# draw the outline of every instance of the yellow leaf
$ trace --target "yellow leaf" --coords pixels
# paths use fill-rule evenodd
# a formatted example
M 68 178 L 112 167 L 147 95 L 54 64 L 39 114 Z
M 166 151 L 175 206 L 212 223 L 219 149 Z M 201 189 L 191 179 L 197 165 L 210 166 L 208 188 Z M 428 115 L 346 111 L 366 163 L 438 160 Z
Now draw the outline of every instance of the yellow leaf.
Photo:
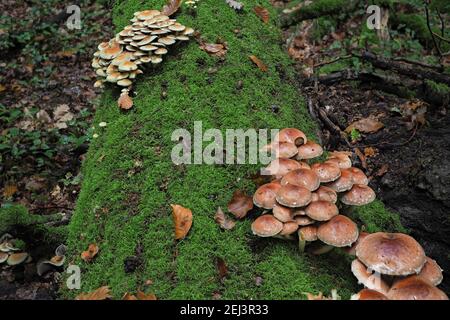
M 110 291 L 111 293 L 109 286 L 103 286 L 90 293 L 82 293 L 75 298 L 75 300 L 105 300 L 111 298 Z
M 173 210 L 173 218 L 175 230 L 175 240 L 182 239 L 186 236 L 190 229 L 192 225 L 193 216 L 192 215 L 192 211 L 179 205 L 171 205 L 171 206 Z
M 3 191 L 3 195 L 5 198 L 9 198 L 13 196 L 18 190 L 18 189 L 16 185 L 6 185 Z

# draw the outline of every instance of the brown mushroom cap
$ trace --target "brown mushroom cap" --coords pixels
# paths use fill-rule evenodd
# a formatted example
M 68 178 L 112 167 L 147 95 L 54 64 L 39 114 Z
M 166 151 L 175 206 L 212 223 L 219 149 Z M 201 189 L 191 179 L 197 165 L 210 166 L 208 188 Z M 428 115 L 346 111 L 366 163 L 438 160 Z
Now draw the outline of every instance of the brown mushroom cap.
M 310 203 L 311 199 L 311 192 L 307 189 L 303 187 L 290 184 L 288 184 L 281 187 L 276 194 L 276 201 L 282 205 L 288 207 L 292 208 L 301 207 L 305 206 Z
M 337 180 L 341 175 L 341 170 L 336 164 L 330 163 L 325 163 L 316 163 L 312 165 L 311 166 L 311 170 L 314 171 L 319 178 L 320 182 L 323 183 L 331 182 Z
M 366 232 L 360 232 L 357 241 L 349 248 L 345 248 L 344 251 L 348 254 L 354 256 L 356 255 L 356 248 L 359 243 L 366 237 L 370 234 Z
M 389 300 L 385 295 L 377 291 L 369 289 L 363 289 L 359 292 L 351 296 L 351 300 Z
M 272 183 L 265 184 L 259 187 L 256 191 L 253 197 L 253 203 L 258 207 L 266 209 L 271 209 L 275 206 L 276 202 L 276 195 L 278 191 L 281 187 L 281 184 L 277 182 L 270 182 Z
M 277 136 L 276 141 L 283 142 L 288 142 L 293 143 L 297 146 L 299 146 L 307 142 L 307 139 L 305 134 L 301 131 L 295 128 L 285 128 L 280 131 Z
M 320 181 L 318 176 L 311 170 L 307 169 L 297 169 L 292 171 L 291 171 L 284 176 L 281 181 L 281 184 L 284 185 L 290 184 L 303 187 L 311 191 L 318 189 L 320 185 Z
M 12 253 L 14 254 L 10 254 L 6 262 L 7 262 L 8 265 L 13 266 L 18 265 L 25 262 L 28 258 L 29 257 L 28 253 Z
M 298 231 L 298 233 L 300 240 L 302 240 L 310 242 L 315 241 L 318 239 L 317 234 L 317 227 L 312 225 L 308 225 L 310 226 L 305 226 L 301 227 Z
M 425 264 L 418 275 L 418 277 L 429 282 L 430 283 L 435 286 L 437 286 L 441 283 L 443 279 L 443 275 L 442 271 L 443 271 L 437 263 L 436 261 L 428 257 L 426 257 L 426 262 Z
M 361 206 L 364 205 L 368 204 L 374 201 L 376 197 L 375 192 L 368 186 L 355 184 L 350 191 L 346 192 L 341 198 L 341 202 L 347 205 Z
M 386 294 L 389 290 L 389 286 L 386 283 L 381 277 L 381 275 L 377 273 L 373 273 L 368 270 L 364 264 L 357 259 L 354 259 L 351 264 L 351 270 L 354 275 L 357 279 L 358 283 L 362 284 L 367 288 Z
M 283 227 L 283 223 L 278 220 L 274 217 L 274 216 L 266 214 L 268 215 L 263 215 L 259 217 L 252 223 L 251 227 L 253 234 L 257 235 L 261 237 L 271 237 L 276 235 L 282 231 Z
M 339 210 L 335 204 L 327 201 L 322 201 L 318 201 L 312 202 L 306 207 L 305 212 L 307 216 L 317 221 L 327 221 L 336 216 L 339 214 Z
M 287 174 L 288 172 L 301 168 L 301 167 L 300 163 L 294 160 L 290 159 L 282 158 L 281 158 L 273 160 L 264 170 L 263 173 L 267 175 L 272 175 L 278 178 L 280 178 Z
M 289 221 L 283 224 L 283 228 L 279 235 L 286 236 L 284 235 L 289 235 L 295 233 L 298 229 L 299 226 L 298 225 L 295 221 Z
M 430 283 L 424 280 L 417 276 L 411 276 L 404 279 L 395 282 L 387 294 L 388 298 L 392 300 L 448 300 L 447 296 L 444 292 L 439 289 L 435 287 Z
M 5 262 L 5 260 L 6 262 L 9 256 L 9 254 L 5 252 L 1 252 L 0 250 L 0 264 Z
M 297 148 L 294 143 L 286 142 L 276 142 L 276 143 L 272 145 L 273 150 L 275 150 L 275 156 L 278 158 L 290 158 L 294 157 L 297 153 L 298 152 Z
M 341 176 L 336 180 L 326 185 L 328 187 L 339 193 L 340 192 L 342 192 L 347 191 L 351 189 L 353 185 L 353 179 L 351 174 L 352 173 L 347 170 L 343 169 L 342 171 L 341 169 Z
M 315 223 L 316 221 L 312 219 L 307 216 L 303 216 L 300 215 L 296 216 L 295 215 L 294 219 L 298 226 L 307 226 Z
M 346 169 L 351 167 L 352 165 L 351 158 L 352 154 L 351 152 L 343 151 L 332 151 L 334 152 L 330 152 L 329 156 L 326 162 L 329 162 L 337 164 L 341 169 Z
M 354 167 L 353 167 L 346 169 L 349 170 L 351 172 L 354 185 L 355 184 L 364 185 L 368 185 L 369 180 L 368 179 L 367 177 L 361 169 Z
M 378 232 L 369 235 L 360 242 L 356 248 L 356 255 L 360 261 L 364 263 L 368 268 L 377 272 L 388 275 L 404 276 L 420 272 L 426 261 L 424 250 L 416 240 L 406 234 L 396 233 L 388 233 Z
M 337 215 L 332 218 L 327 222 L 319 226 L 318 231 L 318 238 L 323 242 L 329 245 L 336 247 L 342 247 L 349 246 L 357 240 L 359 232 L 356 224 L 352 220 L 345 216 L 341 215 Z
M 277 203 L 273 208 L 273 213 L 274 217 L 278 219 L 280 221 L 285 223 L 291 221 L 293 221 L 293 209 L 281 205 Z
M 318 144 L 311 141 L 309 141 L 304 144 L 299 147 L 298 146 L 298 150 L 297 157 L 296 155 L 297 160 L 310 159 L 312 159 L 320 156 L 323 154 L 323 150 L 321 146 Z
M 320 186 L 313 194 L 313 201 L 320 201 L 318 200 L 326 201 L 334 203 L 336 203 L 338 198 L 337 195 L 337 193 L 332 189 L 328 187 L 324 186 Z M 315 194 L 318 197 L 314 200 Z

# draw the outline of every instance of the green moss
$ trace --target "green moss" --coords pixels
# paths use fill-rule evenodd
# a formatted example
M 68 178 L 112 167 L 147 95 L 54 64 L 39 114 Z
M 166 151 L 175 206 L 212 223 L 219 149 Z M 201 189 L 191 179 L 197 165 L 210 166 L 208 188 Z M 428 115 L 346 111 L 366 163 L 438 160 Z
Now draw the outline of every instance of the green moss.
M 377 200 L 366 206 L 354 207 L 347 213 L 357 221 L 358 221 L 363 225 L 365 230 L 370 233 L 381 231 L 390 232 L 408 232 L 401 224 L 399 215 L 388 210 L 387 210 L 382 202 Z
M 14 227 L 21 226 L 30 226 L 45 222 L 47 218 L 43 216 L 30 214 L 25 207 L 18 205 L 11 205 L 9 206 L 0 208 L 0 235 L 11 231 Z
M 433 94 L 435 94 L 441 96 L 450 97 L 450 87 L 443 83 L 437 83 L 433 81 L 429 80 L 425 80 L 425 83 L 428 88 L 431 92 Z
M 250 226 L 252 217 L 238 223 L 232 231 L 222 231 L 214 221 L 214 213 L 219 205 L 224 209 L 236 188 L 252 193 L 256 187 L 250 178 L 259 168 L 254 165 L 174 165 L 171 161 L 171 149 L 176 145 L 171 140 L 171 133 L 178 128 L 185 128 L 192 133 L 193 121 L 203 121 L 203 128 L 244 128 L 278 128 L 294 126 L 302 129 L 312 138 L 316 128 L 310 119 L 303 99 L 296 88 L 295 75 L 289 59 L 281 47 L 281 32 L 273 23 L 263 24 L 250 8 L 259 4 L 272 9 L 268 1 L 244 0 L 245 10 L 238 14 L 223 1 L 203 0 L 198 6 L 196 19 L 182 11 L 178 17 L 179 21 L 198 30 L 207 41 L 213 42 L 219 37 L 228 42 L 228 52 L 223 62 L 199 49 L 195 41 L 177 49 L 172 49 L 165 62 L 158 68 L 149 71 L 137 81 L 134 109 L 124 113 L 117 108 L 118 90 L 107 89 L 96 113 L 94 122 L 107 121 L 107 127 L 97 130 L 100 137 L 92 143 L 83 169 L 84 179 L 76 210 L 70 223 L 68 244 L 72 261 L 82 268 L 82 291 L 88 291 L 103 285 L 110 285 L 116 298 L 144 287 L 145 280 L 152 279 L 153 285 L 146 291 L 153 292 L 161 299 L 190 299 L 211 298 L 217 291 L 224 298 L 243 299 L 281 298 L 300 299 L 303 291 L 329 293 L 330 288 L 336 288 L 346 296 L 355 288 L 355 280 L 351 277 L 348 261 L 333 262 L 333 256 L 314 257 L 298 254 L 296 243 L 261 239 L 251 235 Z M 164 0 L 130 0 L 116 2 L 114 9 L 114 22 L 118 30 L 124 26 L 135 11 L 162 7 Z M 173 230 L 170 203 L 180 204 L 193 210 L 194 223 L 187 237 L 177 243 L 173 239 Z M 78 256 L 93 241 L 99 245 L 101 251 L 92 263 L 84 263 Z M 134 272 L 125 273 L 124 262 L 127 257 L 135 255 L 138 247 L 143 264 Z M 228 266 L 228 276 L 220 282 L 216 265 L 217 258 L 222 258 Z M 268 67 L 268 72 L 262 72 L 248 59 L 248 55 L 257 55 Z M 78 293 L 62 288 L 62 293 L 69 298 Z M 279 107 L 278 113 L 272 113 L 273 104 Z M 163 89 L 168 93 L 165 99 L 160 98 Z M 260 286 L 256 280 L 259 275 L 264 280 Z M 241 80 L 243 84 L 241 90 L 235 87 Z M 135 167 L 137 159 L 144 165 Z M 277 14 L 271 9 L 272 18 Z

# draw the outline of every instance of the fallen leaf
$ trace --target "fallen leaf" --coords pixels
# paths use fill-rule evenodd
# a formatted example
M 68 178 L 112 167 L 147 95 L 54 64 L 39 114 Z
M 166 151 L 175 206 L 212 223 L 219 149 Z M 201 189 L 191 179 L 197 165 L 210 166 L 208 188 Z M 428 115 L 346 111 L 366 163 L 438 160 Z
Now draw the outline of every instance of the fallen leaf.
M 374 133 L 378 131 L 384 127 L 384 124 L 374 118 L 368 117 L 369 118 L 364 118 L 353 123 L 346 128 L 345 131 L 349 134 L 351 133 L 353 129 L 355 129 L 363 133 Z
M 105 300 L 113 297 L 110 294 L 111 290 L 110 290 L 109 286 L 103 286 L 90 293 L 82 293 L 78 295 L 75 299 L 76 300 Z
M 266 65 L 258 58 L 254 55 L 250 55 L 252 56 L 249 56 L 250 60 L 263 72 L 267 72 L 268 69 Z
M 236 223 L 235 221 L 227 217 L 221 208 L 222 207 L 219 207 L 214 217 L 215 221 L 222 229 L 229 230 L 233 229 Z
M 83 251 L 81 254 L 81 259 L 86 262 L 89 262 L 93 260 L 93 259 L 97 254 L 99 250 L 98 246 L 95 244 L 90 244 L 87 251 Z
M 200 45 L 200 49 L 204 51 L 213 56 L 220 57 L 222 57 L 226 55 L 228 49 L 226 43 L 216 43 L 218 44 L 210 43 L 203 43 Z
M 18 189 L 16 185 L 6 185 L 4 188 L 3 192 L 3 196 L 8 199 L 9 198 L 13 196 L 18 190 Z
M 270 19 L 270 15 L 268 10 L 265 8 L 261 6 L 256 6 L 255 8 L 254 6 L 254 11 L 259 18 L 265 23 L 268 23 Z
M 127 294 L 126 292 L 122 298 L 122 300 L 138 300 L 138 298 L 134 295 L 131 294 L 127 292 Z
M 157 299 L 156 295 L 152 294 L 145 294 L 144 292 L 140 291 L 138 291 L 136 296 L 137 296 L 138 301 L 139 300 L 157 300 Z
M 240 219 L 246 216 L 249 210 L 253 209 L 253 201 L 252 197 L 248 196 L 240 191 L 241 190 L 236 190 L 233 194 L 232 198 L 228 204 L 228 209 L 236 218 Z
M 385 164 L 381 166 L 379 170 L 377 170 L 376 174 L 375 172 L 375 176 L 380 177 L 386 174 L 389 168 L 389 165 L 387 164 Z
M 47 112 L 48 111 L 42 110 L 40 110 L 40 111 L 36 113 L 36 117 L 39 122 L 46 123 L 51 123 L 51 118 Z
M 374 157 L 377 153 L 377 149 L 373 147 L 366 147 L 364 150 L 364 155 L 367 157 Z
M 173 210 L 173 218 L 175 230 L 175 238 L 176 240 L 183 239 L 188 233 L 192 225 L 193 218 L 191 210 L 183 207 L 179 205 L 174 205 L 172 204 L 171 206 Z
M 70 108 L 67 104 L 63 104 L 58 106 L 54 112 L 54 119 L 55 123 L 54 126 L 59 129 L 65 129 L 69 126 L 67 126 L 67 122 L 73 120 L 74 116 L 74 114 L 70 112 Z
M 1 84 L 0 85 L 0 92 L 2 92 L 6 90 L 6 86 L 5 86 Z
M 132 108 L 133 106 L 133 101 L 130 96 L 126 93 L 122 93 L 119 98 L 118 101 L 118 105 L 121 109 L 126 110 L 128 110 Z
M 163 6 L 161 12 L 163 15 L 170 16 L 172 15 L 179 10 L 180 6 L 181 6 L 182 0 L 168 0 L 167 4 Z
M 228 268 L 225 262 L 222 258 L 218 257 L 216 260 L 216 264 L 219 274 L 219 279 L 222 280 L 228 275 Z
M 357 155 L 361 162 L 361 166 L 365 169 L 367 169 L 367 163 L 365 155 L 361 152 L 359 148 L 355 148 L 354 150 L 356 155 Z

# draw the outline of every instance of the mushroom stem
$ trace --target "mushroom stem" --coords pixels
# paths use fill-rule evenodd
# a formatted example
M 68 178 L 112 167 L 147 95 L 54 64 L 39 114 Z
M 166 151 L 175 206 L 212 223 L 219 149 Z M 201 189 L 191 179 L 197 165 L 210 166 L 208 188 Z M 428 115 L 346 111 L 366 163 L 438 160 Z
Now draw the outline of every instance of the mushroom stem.
M 312 252 L 312 254 L 316 255 L 320 255 L 325 254 L 333 250 L 334 248 L 333 246 L 327 245 L 320 245 L 319 247 L 315 248 Z
M 302 254 L 305 250 L 306 242 L 306 240 L 305 240 L 300 237 L 299 238 L 299 249 Z
M 272 237 L 275 238 L 285 240 L 291 241 L 295 239 L 294 238 L 292 235 L 276 235 Z

